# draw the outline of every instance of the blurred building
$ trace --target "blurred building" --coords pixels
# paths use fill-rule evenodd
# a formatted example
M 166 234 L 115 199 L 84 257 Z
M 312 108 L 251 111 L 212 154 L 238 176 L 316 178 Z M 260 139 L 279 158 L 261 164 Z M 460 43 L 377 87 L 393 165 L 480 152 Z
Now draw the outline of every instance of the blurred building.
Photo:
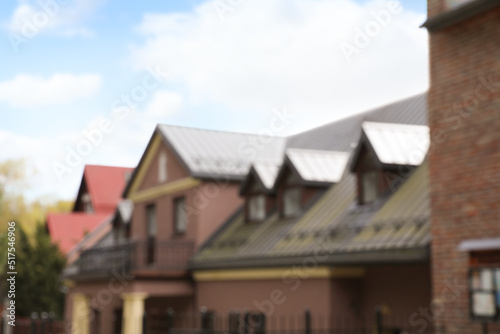
M 144 321 L 146 332 L 167 331 L 167 311 L 177 315 L 196 314 L 203 309 L 212 316 L 226 317 L 244 311 L 270 318 L 293 314 L 301 315 L 306 308 L 315 316 L 340 316 L 353 320 L 368 316 L 371 320 L 377 307 L 382 307 L 403 319 L 403 325 L 410 326 L 408 320 L 423 305 L 429 305 L 431 300 L 429 252 L 430 236 L 428 189 L 426 157 L 430 142 L 427 121 L 427 102 L 424 94 L 286 138 L 279 138 L 160 125 L 156 129 L 123 194 L 124 199 L 118 206 L 113 219 L 113 243 L 107 246 L 99 245 L 82 252 L 77 262 L 67 269 L 65 277 L 74 283 L 67 296 L 66 314 L 76 333 L 141 333 Z

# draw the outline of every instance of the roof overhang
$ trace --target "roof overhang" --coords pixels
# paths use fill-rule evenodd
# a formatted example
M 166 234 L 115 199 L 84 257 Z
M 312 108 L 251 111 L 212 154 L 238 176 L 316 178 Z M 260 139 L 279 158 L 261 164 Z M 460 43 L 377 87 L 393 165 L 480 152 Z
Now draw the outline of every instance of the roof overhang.
M 500 2 L 497 0 L 472 0 L 469 2 L 444 12 L 428 19 L 421 27 L 427 28 L 429 32 L 436 32 L 447 28 L 488 11 L 496 7 L 500 7 Z
M 338 265 L 347 266 L 397 264 L 424 263 L 428 263 L 430 258 L 430 250 L 428 246 L 423 247 L 394 249 L 384 250 L 374 250 L 359 252 L 347 252 L 331 254 L 326 257 L 322 256 L 322 260 L 318 261 L 318 265 L 325 265 L 334 266 Z M 306 256 L 282 257 L 248 258 L 237 258 L 225 261 L 221 259 L 217 261 L 191 261 L 190 266 L 190 270 L 205 270 L 237 268 L 275 267 L 297 265 L 303 265 L 303 260 L 315 255 L 311 254 Z

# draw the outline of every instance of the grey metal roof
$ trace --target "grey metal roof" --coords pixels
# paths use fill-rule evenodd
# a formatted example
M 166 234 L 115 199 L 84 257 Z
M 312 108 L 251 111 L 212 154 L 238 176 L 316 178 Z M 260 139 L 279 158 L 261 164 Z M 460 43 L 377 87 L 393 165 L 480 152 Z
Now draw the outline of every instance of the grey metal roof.
M 242 210 L 232 217 L 213 239 L 202 248 L 192 261 L 192 267 L 196 269 L 227 267 L 240 267 L 271 264 L 300 264 L 304 258 L 316 254 L 328 254 L 321 261 L 327 263 L 359 263 L 405 261 L 426 261 L 428 257 L 428 249 L 430 238 L 428 179 L 428 167 L 426 161 L 404 183 L 387 196 L 367 205 L 358 205 L 356 199 L 356 178 L 347 172 L 340 182 L 332 187 L 308 208 L 303 216 L 290 219 L 283 218 L 276 212 L 259 224 L 246 224 Z
M 204 177 L 218 175 L 225 175 L 242 178 L 248 171 L 252 163 L 256 162 L 279 163 L 285 147 L 286 139 L 281 137 L 263 137 L 258 135 L 207 130 L 166 125 L 158 125 L 158 129 L 171 145 L 187 167 L 193 176 Z
M 294 149 L 286 149 L 286 155 L 293 165 L 295 169 L 303 180 L 307 181 L 329 183 L 334 183 L 339 182 L 343 175 L 349 159 L 349 153 L 345 152 L 341 152 L 318 150 Z
M 381 163 L 386 164 L 400 165 L 417 166 L 421 164 L 425 158 L 430 144 L 430 138 L 429 127 L 422 125 L 392 124 L 387 123 L 365 122 L 362 125 L 362 129 Z
M 252 164 L 274 165 L 282 163 L 286 148 L 351 152 L 360 138 L 361 124 L 365 121 L 423 125 L 427 125 L 427 94 L 422 94 L 369 111 L 348 117 L 286 138 L 278 137 L 264 137 L 254 134 L 249 134 L 199 129 L 167 125 L 158 125 L 157 129 L 169 143 L 193 176 L 198 177 L 226 176 L 241 180 L 249 171 Z M 267 179 L 272 174 L 270 170 L 265 171 L 261 168 L 262 176 Z
M 262 183 L 266 189 L 272 189 L 274 184 L 275 179 L 278 173 L 280 165 L 279 163 L 254 163 L 253 166 Z
M 313 129 L 288 137 L 286 146 L 289 148 L 297 148 L 327 150 L 350 152 L 353 148 L 353 144 L 357 143 L 359 139 L 361 130 L 361 124 L 365 121 L 406 124 L 427 125 L 427 93 L 415 96 L 369 111 L 357 114 Z

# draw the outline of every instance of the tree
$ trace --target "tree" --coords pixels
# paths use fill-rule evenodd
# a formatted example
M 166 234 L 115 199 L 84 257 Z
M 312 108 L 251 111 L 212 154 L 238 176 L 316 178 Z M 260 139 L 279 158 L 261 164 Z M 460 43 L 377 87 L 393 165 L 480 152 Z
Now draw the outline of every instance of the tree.
M 54 312 L 57 316 L 61 317 L 63 313 L 64 297 L 63 286 L 60 275 L 65 265 L 65 258 L 56 245 L 52 244 L 49 236 L 42 224 L 38 224 L 32 241 L 30 241 L 21 224 L 16 226 L 16 268 L 17 273 L 16 278 L 16 291 L 15 296 L 16 314 L 19 316 L 28 316 L 33 312 Z M 7 248 L 5 237 L 0 240 L 2 250 L 0 253 L 4 253 Z M 2 294 L 5 295 L 7 287 L 2 278 Z M 3 260 L 6 258 L 6 254 L 1 254 Z M 5 262 L 1 263 L 5 266 Z
M 8 222 L 16 222 L 16 242 L 15 246 L 16 266 L 16 314 L 20 316 L 27 316 L 34 312 L 51 311 L 62 317 L 64 296 L 60 277 L 65 264 L 65 258 L 56 246 L 51 243 L 50 237 L 47 233 L 44 224 L 46 213 L 50 211 L 54 212 L 71 211 L 72 202 L 66 201 L 51 202 L 39 199 L 35 201 L 27 202 L 22 193 L 26 186 L 26 180 L 30 174 L 24 160 L 12 160 L 0 162 L 0 303 L 6 295 L 7 289 L 6 272 L 11 270 L 7 270 L 7 258 L 8 240 L 6 235 Z

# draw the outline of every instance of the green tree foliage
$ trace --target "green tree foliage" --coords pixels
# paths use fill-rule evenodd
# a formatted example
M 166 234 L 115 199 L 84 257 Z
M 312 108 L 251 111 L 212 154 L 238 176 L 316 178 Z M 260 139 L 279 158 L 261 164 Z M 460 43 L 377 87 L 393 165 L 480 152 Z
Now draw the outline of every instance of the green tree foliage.
M 63 286 L 60 275 L 65 265 L 65 257 L 62 255 L 57 246 L 53 245 L 48 234 L 42 225 L 38 224 L 31 242 L 21 225 L 16 225 L 16 290 L 15 294 L 16 312 L 17 316 L 28 316 L 33 312 L 54 312 L 57 316 L 61 317 L 63 313 L 64 298 L 64 294 L 62 290 Z M 0 238 L 1 248 L 0 255 L 2 258 L 1 262 L 5 269 L 5 265 L 7 244 L 6 237 Z M 3 283 L 6 279 L 2 279 L 2 294 L 5 295 L 7 286 Z
M 56 246 L 52 244 L 49 236 L 43 223 L 48 212 L 66 212 L 71 210 L 73 202 L 65 201 L 52 202 L 47 200 L 26 201 L 23 195 L 23 191 L 26 187 L 26 181 L 32 173 L 27 167 L 24 160 L 8 160 L 0 163 L 0 303 L 6 294 L 6 273 L 8 241 L 6 236 L 8 222 L 14 221 L 16 225 L 16 243 L 15 247 L 17 276 L 16 281 L 16 314 L 20 316 L 26 316 L 34 312 L 53 312 L 62 317 L 64 296 L 60 276 L 65 264 L 65 258 Z

